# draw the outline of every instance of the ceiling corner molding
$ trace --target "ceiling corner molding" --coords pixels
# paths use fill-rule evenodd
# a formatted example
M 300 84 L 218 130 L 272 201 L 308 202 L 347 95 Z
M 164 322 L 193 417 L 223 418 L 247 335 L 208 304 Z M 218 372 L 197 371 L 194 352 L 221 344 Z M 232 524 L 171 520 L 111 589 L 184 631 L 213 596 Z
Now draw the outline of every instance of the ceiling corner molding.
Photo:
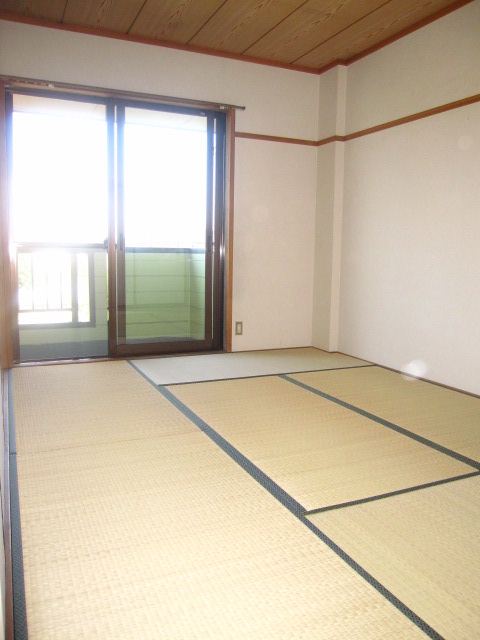
M 346 62 L 347 66 L 356 62 L 376 52 L 398 40 L 399 40 L 424 27 L 440 19 L 473 2 L 475 0 L 458 0 L 453 4 L 448 6 L 410 26 L 404 29 L 398 33 L 387 38 L 381 42 L 350 58 Z
M 59 23 L 44 19 L 0 12 L 0 21 L 5 21 L 52 29 L 84 35 L 94 36 L 147 45 L 221 58 L 247 63 L 254 64 L 314 75 L 319 75 L 321 71 L 317 69 L 293 64 L 278 62 L 270 60 L 204 48 L 151 38 L 131 35 L 103 29 L 84 26 Z

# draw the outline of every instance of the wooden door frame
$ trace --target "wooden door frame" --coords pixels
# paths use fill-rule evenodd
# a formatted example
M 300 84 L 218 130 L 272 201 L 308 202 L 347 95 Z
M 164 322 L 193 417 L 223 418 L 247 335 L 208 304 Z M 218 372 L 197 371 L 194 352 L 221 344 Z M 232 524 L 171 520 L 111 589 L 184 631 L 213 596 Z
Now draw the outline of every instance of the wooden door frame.
M 225 157 L 226 161 L 225 174 L 225 198 L 224 231 L 225 235 L 224 244 L 225 251 L 223 272 L 224 274 L 224 350 L 228 353 L 232 351 L 233 317 L 232 309 L 233 291 L 233 261 L 234 239 L 234 193 L 235 171 L 235 118 L 236 112 L 234 107 L 227 110 L 226 125 L 226 148 Z
M 5 83 L 0 80 L 0 363 L 2 370 L 12 367 L 18 352 L 18 335 L 16 318 L 15 289 L 13 289 L 13 279 L 16 268 L 10 252 L 8 201 L 9 185 L 8 177 L 7 128 L 7 117 Z

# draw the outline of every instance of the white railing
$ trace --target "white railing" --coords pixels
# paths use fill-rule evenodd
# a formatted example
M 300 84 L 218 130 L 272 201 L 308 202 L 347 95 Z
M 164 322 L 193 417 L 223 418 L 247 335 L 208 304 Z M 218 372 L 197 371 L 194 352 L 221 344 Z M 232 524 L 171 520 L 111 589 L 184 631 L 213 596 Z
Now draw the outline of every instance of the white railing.
M 95 322 L 93 257 L 95 251 L 102 250 L 102 245 L 57 245 L 26 243 L 17 245 L 17 269 L 19 325 L 25 328 L 29 327 L 92 326 Z

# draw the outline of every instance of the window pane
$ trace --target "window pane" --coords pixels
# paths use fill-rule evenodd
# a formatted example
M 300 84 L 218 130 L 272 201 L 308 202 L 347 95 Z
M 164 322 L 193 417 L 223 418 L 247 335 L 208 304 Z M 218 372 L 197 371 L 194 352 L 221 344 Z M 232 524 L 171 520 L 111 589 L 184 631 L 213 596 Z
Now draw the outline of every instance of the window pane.
M 125 235 L 127 247 L 201 248 L 205 246 L 206 202 L 207 118 L 203 116 L 178 114 L 144 109 L 127 108 L 125 114 Z
M 77 289 L 78 311 L 78 322 L 90 322 L 90 303 L 89 270 L 88 254 L 84 253 L 77 253 Z
M 15 242 L 26 242 L 101 243 L 107 234 L 107 128 L 105 120 L 105 106 L 93 104 L 15 95 L 13 119 L 12 204 L 13 238 Z
M 18 280 L 20 361 L 107 355 L 108 350 L 106 254 L 102 244 L 108 233 L 108 157 L 106 105 L 77 99 L 43 97 L 14 93 L 13 99 L 11 157 L 12 176 L 11 207 L 12 240 L 17 252 Z

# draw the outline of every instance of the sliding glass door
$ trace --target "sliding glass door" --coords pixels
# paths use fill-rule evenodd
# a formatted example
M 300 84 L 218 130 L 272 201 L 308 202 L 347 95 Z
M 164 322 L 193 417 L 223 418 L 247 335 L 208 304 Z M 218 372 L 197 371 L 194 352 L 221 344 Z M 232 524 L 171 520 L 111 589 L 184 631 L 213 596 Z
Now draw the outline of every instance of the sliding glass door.
M 223 166 L 223 152 L 220 144 L 220 155 L 214 141 L 219 137 L 219 126 L 215 115 L 189 110 L 168 110 L 119 104 L 117 110 L 118 166 L 117 285 L 117 352 L 124 353 L 210 349 L 215 345 L 214 323 L 221 324 L 213 305 L 213 293 L 221 266 L 215 262 L 215 239 L 220 247 L 221 239 L 215 226 L 215 209 L 224 204 L 214 191 L 216 180 L 224 181 L 217 173 Z
M 103 241 L 107 233 L 107 133 L 105 105 L 100 103 L 40 97 L 32 95 L 15 94 L 9 97 L 11 112 L 9 143 L 10 171 L 10 235 L 16 254 L 18 357 L 20 361 L 103 356 L 108 355 L 107 302 L 107 263 Z
M 11 160 L 11 228 L 17 254 L 19 360 L 146 354 L 221 349 L 223 336 L 223 260 L 225 136 L 225 113 L 99 98 L 95 100 L 15 94 L 11 96 L 10 156 Z

